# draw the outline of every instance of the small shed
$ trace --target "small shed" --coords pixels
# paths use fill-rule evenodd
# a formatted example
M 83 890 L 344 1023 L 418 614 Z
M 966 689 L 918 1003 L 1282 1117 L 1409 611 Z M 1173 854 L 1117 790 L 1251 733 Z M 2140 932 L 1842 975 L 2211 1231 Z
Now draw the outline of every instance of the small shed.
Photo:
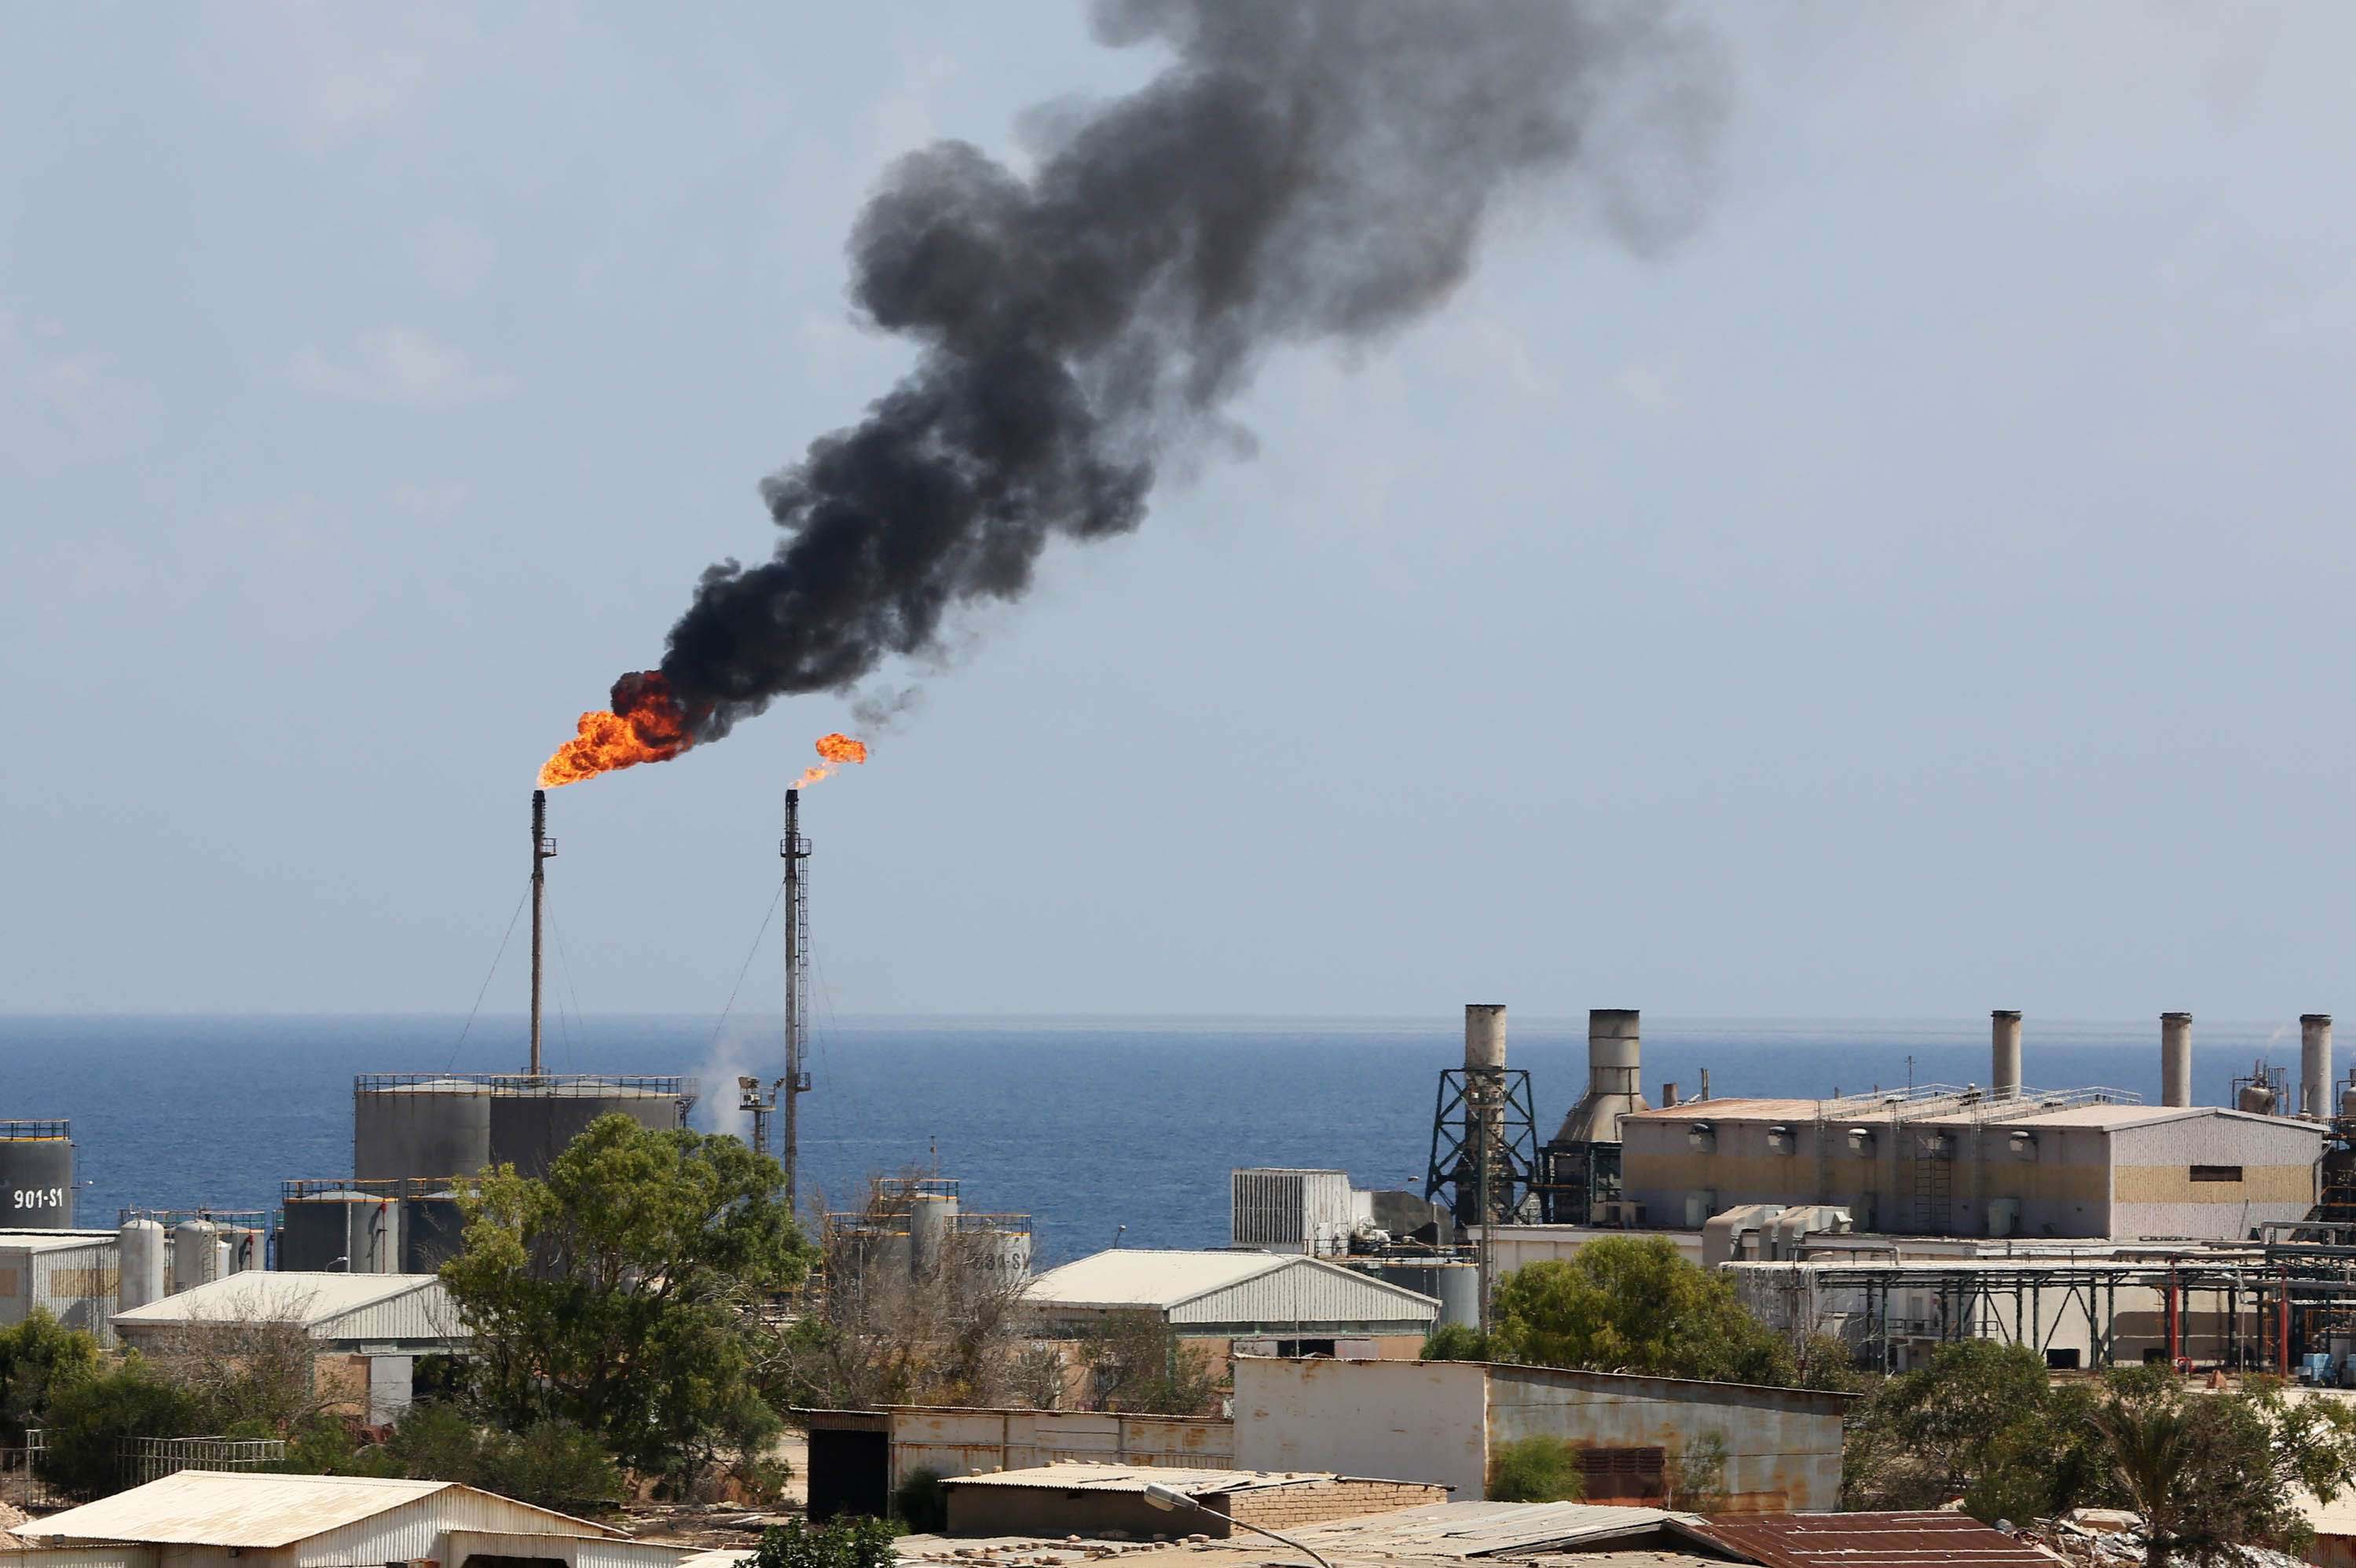
M 102 1558 L 114 1568 L 314 1568 L 432 1561 L 448 1568 L 675 1568 L 690 1552 L 632 1540 L 623 1530 L 449 1482 L 189 1470 L 16 1528 L 28 1547 L 8 1556 L 10 1568 L 84 1568 Z
M 315 1388 L 342 1398 L 375 1423 L 394 1420 L 411 1402 L 415 1363 L 420 1357 L 463 1350 L 471 1339 L 438 1275 L 251 1271 L 239 1273 L 112 1316 L 114 1334 L 127 1346 L 154 1355 L 193 1334 L 229 1333 L 257 1324 L 299 1324 L 316 1343 Z

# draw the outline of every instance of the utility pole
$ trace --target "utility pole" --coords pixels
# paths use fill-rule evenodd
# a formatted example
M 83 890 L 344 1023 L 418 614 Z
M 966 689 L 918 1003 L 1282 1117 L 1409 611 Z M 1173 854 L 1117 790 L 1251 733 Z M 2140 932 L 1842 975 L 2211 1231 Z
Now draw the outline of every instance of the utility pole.
M 782 1153 L 786 1198 L 789 1213 L 795 1211 L 797 1198 L 798 1101 L 810 1087 L 809 1076 L 803 1069 L 809 927 L 806 878 L 802 864 L 810 854 L 810 844 L 798 832 L 798 789 L 785 792 L 785 834 L 781 843 L 785 885 L 785 1074 L 780 1083 Z
M 532 917 L 531 931 L 529 1073 L 535 1078 L 542 1073 L 542 983 L 545 879 L 544 862 L 556 854 L 555 842 L 545 832 L 546 790 L 534 789 L 532 799 L 532 864 L 530 896 Z

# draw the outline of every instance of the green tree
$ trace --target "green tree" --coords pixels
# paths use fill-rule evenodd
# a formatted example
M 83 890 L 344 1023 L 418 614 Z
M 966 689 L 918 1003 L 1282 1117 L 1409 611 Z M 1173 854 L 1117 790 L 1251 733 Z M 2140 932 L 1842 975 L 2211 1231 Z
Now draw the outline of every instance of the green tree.
M 1172 1332 L 1160 1314 L 1141 1308 L 1108 1312 L 1081 1346 L 1081 1355 L 1091 1374 L 1095 1409 L 1168 1415 L 1199 1415 L 1209 1406 L 1219 1387 L 1199 1353 Z
M 98 1343 L 90 1334 L 62 1326 L 46 1308 L 35 1307 L 23 1323 L 0 1331 L 0 1441 L 21 1445 L 27 1426 L 42 1424 L 53 1390 L 96 1374 L 100 1360 Z
M 1789 1386 L 1799 1382 L 1797 1361 L 1782 1337 L 1757 1321 L 1740 1303 L 1730 1282 L 1687 1260 L 1665 1237 L 1608 1237 L 1590 1242 L 1569 1258 L 1531 1263 L 1500 1280 L 1492 1297 L 1492 1347 L 1498 1359 L 1548 1366 Z
M 1845 1436 L 1843 1504 L 1849 1509 L 1914 1509 L 1938 1506 L 1961 1495 L 1972 1515 L 1986 1521 L 2039 1517 L 2107 1496 L 2109 1482 L 2091 1421 L 2091 1395 L 2083 1388 L 2054 1390 L 2041 1357 L 2030 1349 L 1984 1340 L 1965 1340 L 1940 1347 L 1926 1365 L 1882 1381 L 1852 1414 Z
M 1486 1500 L 1508 1502 L 1578 1501 L 1584 1497 L 1584 1474 L 1578 1449 L 1564 1439 L 1544 1434 L 1500 1444 L 1492 1454 L 1484 1490 Z
M 205 1434 L 209 1426 L 204 1402 L 188 1390 L 159 1375 L 134 1353 L 112 1369 L 70 1380 L 51 1389 L 44 1419 L 46 1450 L 42 1464 L 43 1477 L 68 1493 L 88 1497 L 109 1493 L 120 1486 L 120 1454 L 133 1437 L 176 1437 Z
M 2146 1520 L 2146 1563 L 2156 1568 L 2180 1559 L 2204 1563 L 2238 1561 L 2244 1545 L 2302 1554 L 2313 1540 L 2294 1492 L 2303 1487 L 2327 1501 L 2356 1480 L 2356 1413 L 2334 1401 L 2286 1402 L 2278 1380 L 2257 1378 L 2234 1393 L 2190 1392 L 2168 1368 L 2126 1368 L 2105 1374 L 2104 1397 L 2093 1416 L 2118 1487 Z
M 546 1421 L 568 1422 L 594 1436 L 614 1455 L 644 1473 L 690 1477 L 724 1453 L 750 1461 L 783 1424 L 758 1388 L 776 1338 L 762 1325 L 761 1309 L 802 1279 L 809 1253 L 783 1199 L 781 1168 L 732 1137 L 648 1129 L 621 1115 L 597 1120 L 553 1162 L 544 1180 L 519 1176 L 510 1166 L 488 1174 L 466 1204 L 465 1247 L 441 1272 L 476 1348 L 471 1391 L 483 1414 L 508 1430 L 527 1431 Z
M 1428 1337 L 1419 1354 L 1421 1360 L 1485 1361 L 1491 1359 L 1489 1338 L 1476 1328 L 1462 1324 L 1446 1324 L 1437 1326 Z

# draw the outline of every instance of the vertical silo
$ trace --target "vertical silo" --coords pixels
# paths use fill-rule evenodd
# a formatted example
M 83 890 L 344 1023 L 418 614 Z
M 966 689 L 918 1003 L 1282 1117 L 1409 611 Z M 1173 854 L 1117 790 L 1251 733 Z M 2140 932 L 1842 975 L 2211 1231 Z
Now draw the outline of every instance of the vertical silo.
M 953 1194 L 916 1193 L 911 1198 L 908 1216 L 910 1269 L 913 1276 L 920 1281 L 937 1275 L 958 1222 L 958 1200 Z
M 135 1218 L 123 1224 L 118 1232 L 118 1311 L 128 1311 L 163 1298 L 167 1293 L 166 1229 L 155 1219 Z
M 74 1151 L 67 1121 L 0 1120 L 0 1230 L 66 1230 L 74 1227 Z
M 594 1075 L 548 1075 L 494 1079 L 489 1109 L 489 1164 L 512 1165 L 523 1176 L 543 1176 L 559 1155 L 594 1122 L 607 1114 L 621 1114 L 652 1130 L 683 1128 L 694 1093 L 691 1081 L 673 1077 L 612 1077 Z
M 463 1249 L 465 1219 L 456 1189 L 445 1188 L 405 1196 L 401 1204 L 401 1272 L 415 1273 L 434 1273 Z
M 184 1220 L 171 1231 L 170 1289 L 176 1294 L 221 1278 L 225 1262 L 220 1227 L 201 1218 Z

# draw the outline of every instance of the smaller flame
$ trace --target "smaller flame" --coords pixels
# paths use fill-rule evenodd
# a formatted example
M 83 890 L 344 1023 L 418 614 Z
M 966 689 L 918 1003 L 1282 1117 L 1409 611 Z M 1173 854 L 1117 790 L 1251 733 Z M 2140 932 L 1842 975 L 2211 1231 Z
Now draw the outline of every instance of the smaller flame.
M 808 768 L 791 787 L 798 789 L 809 787 L 831 776 L 843 764 L 862 764 L 867 760 L 868 747 L 864 742 L 840 733 L 830 733 L 817 739 L 815 747 L 822 760 L 819 764 Z

